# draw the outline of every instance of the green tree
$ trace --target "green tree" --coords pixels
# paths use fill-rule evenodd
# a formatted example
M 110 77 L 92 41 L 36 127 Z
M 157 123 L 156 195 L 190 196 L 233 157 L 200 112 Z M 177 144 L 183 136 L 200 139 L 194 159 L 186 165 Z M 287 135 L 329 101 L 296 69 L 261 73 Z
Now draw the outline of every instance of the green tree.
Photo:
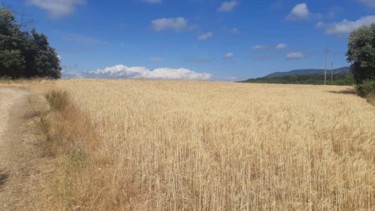
M 8 36 L 13 34 L 15 30 L 18 30 L 18 28 L 16 24 L 14 14 L 13 16 L 12 12 L 5 8 L 0 8 L 0 34 L 3 35 Z
M 49 44 L 47 36 L 42 33 L 38 33 L 34 28 L 31 32 L 21 31 L 20 25 L 16 22 L 15 17 L 11 11 L 6 8 L 0 8 L 0 76 L 8 76 L 15 78 L 26 77 L 24 78 L 41 77 L 60 78 L 61 72 L 60 62 L 56 52 Z
M 347 60 L 352 63 L 351 67 L 351 71 L 355 80 L 357 84 L 361 84 L 367 80 L 375 80 L 375 23 L 370 26 L 365 26 L 358 29 L 352 32 L 349 37 L 349 40 L 347 56 Z
M 355 84 L 355 81 L 353 75 L 347 74 L 347 76 L 346 74 L 342 83 L 345 85 L 351 85 Z
M 42 75 L 47 77 L 56 78 L 60 78 L 61 72 L 60 61 L 54 49 L 50 47 L 47 36 L 42 33 L 38 33 L 34 28 L 31 32 L 31 38 L 32 40 L 30 49 L 32 57 L 31 56 L 30 67 L 31 68 L 30 75 L 33 76 L 38 76 Z
M 25 61 L 20 50 L 2 50 L 0 53 L 0 76 L 6 76 L 14 78 L 12 79 L 19 78 L 25 75 Z
M 21 37 L 22 33 L 19 28 L 12 13 L 8 10 L 4 8 L 0 8 L 0 76 L 7 76 L 15 78 L 22 76 L 25 72 L 25 61 L 22 53 L 20 49 L 21 45 L 22 45 L 22 41 Z

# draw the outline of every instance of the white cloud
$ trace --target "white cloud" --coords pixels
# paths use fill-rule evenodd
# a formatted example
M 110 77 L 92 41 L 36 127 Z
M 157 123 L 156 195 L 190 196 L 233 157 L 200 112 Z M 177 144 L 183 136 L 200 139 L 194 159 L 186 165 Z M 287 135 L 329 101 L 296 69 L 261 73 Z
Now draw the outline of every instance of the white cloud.
M 209 32 L 202 34 L 197 38 L 202 41 L 205 40 L 209 39 L 209 38 L 213 37 L 213 33 L 212 32 Z
M 153 4 L 157 4 L 162 3 L 162 0 L 142 0 L 145 2 Z
M 282 43 L 279 44 L 275 46 L 277 47 L 274 48 L 279 49 L 284 49 L 288 47 L 286 44 Z
M 159 68 L 152 70 L 145 67 L 130 67 L 123 65 L 117 65 L 109 67 L 103 69 L 99 69 L 95 71 L 83 72 L 70 72 L 64 71 L 63 76 L 69 78 L 75 77 L 88 78 L 118 78 L 141 79 L 155 79 L 178 80 L 210 80 L 212 77 L 212 75 L 208 73 L 201 73 L 193 71 L 188 69 L 182 68 Z
M 301 59 L 305 57 L 305 55 L 301 52 L 292 52 L 287 54 L 287 59 Z
M 69 15 L 74 12 L 76 6 L 84 4 L 87 1 L 83 0 L 27 0 L 29 4 L 33 5 L 48 11 L 49 15 L 53 17 L 57 18 Z
M 223 2 L 219 8 L 218 9 L 219 12 L 230 12 L 236 7 L 239 5 L 238 1 L 234 0 L 232 1 L 227 1 Z
M 301 4 L 297 4 L 291 11 L 287 17 L 287 20 L 303 20 L 308 18 L 310 14 L 306 3 L 299 3 Z
M 262 50 L 268 49 L 267 48 L 267 46 L 263 45 L 255 45 L 253 48 L 253 50 L 259 50 L 257 51 Z
M 318 22 L 316 26 L 320 28 L 324 28 L 327 34 L 337 34 L 335 35 L 345 34 L 349 33 L 363 26 L 368 26 L 374 23 L 375 23 L 375 16 L 366 16 L 354 21 L 352 21 L 344 20 L 338 23 L 326 24 L 322 22 Z
M 359 1 L 369 7 L 374 8 L 375 6 L 375 0 L 359 0 Z
M 232 30 L 231 28 L 231 33 L 234 34 L 240 34 L 241 33 L 239 29 L 235 28 L 233 28 Z
M 234 57 L 234 53 L 230 52 L 229 52 L 225 54 L 224 57 L 226 59 L 232 59 Z
M 160 32 L 158 31 L 170 30 L 177 31 L 181 31 L 187 28 L 188 26 L 188 20 L 182 17 L 177 17 L 179 18 L 162 18 L 153 20 L 151 23 L 154 30 Z
M 321 21 L 319 21 L 316 25 L 316 27 L 320 28 L 325 27 L 325 23 Z

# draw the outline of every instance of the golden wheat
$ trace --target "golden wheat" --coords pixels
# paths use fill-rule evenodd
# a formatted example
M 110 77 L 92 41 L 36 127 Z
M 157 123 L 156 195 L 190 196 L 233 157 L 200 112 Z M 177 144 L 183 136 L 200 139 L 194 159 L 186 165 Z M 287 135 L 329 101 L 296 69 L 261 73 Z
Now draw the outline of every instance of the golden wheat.
M 83 149 L 86 161 L 83 168 L 71 175 L 70 203 L 91 210 L 375 210 L 375 108 L 362 99 L 350 93 L 350 87 L 244 84 L 209 82 L 120 80 L 64 80 L 57 82 L 57 87 L 68 92 L 75 104 L 89 116 L 95 128 L 86 132 L 97 134 L 98 138 L 84 138 L 84 133 L 80 133 L 81 140 L 85 140 Z M 75 127 L 72 121 L 70 127 Z

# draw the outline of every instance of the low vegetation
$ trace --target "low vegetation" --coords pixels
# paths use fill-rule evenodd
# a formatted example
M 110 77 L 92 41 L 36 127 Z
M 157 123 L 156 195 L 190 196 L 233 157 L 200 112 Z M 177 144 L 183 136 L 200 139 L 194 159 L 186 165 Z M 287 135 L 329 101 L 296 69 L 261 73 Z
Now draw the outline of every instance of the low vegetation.
M 88 142 L 95 145 L 95 141 L 98 140 L 92 124 L 87 115 L 72 103 L 67 92 L 58 90 L 53 86 L 47 89 L 41 84 L 33 85 L 33 89 L 37 89 L 41 93 L 45 93 L 44 97 L 50 108 L 39 113 L 36 123 L 39 142 L 37 146 L 38 150 L 42 158 L 48 158 L 50 170 L 54 173 L 54 178 L 41 178 L 45 187 L 45 191 L 49 201 L 44 201 L 44 206 L 46 210 L 69 210 L 75 208 L 72 210 L 80 210 L 80 207 L 75 205 L 73 198 L 73 193 L 74 189 L 72 179 L 80 176 L 80 172 L 86 163 L 86 155 L 88 148 L 86 148 Z M 49 86 L 53 83 L 48 82 Z
M 374 106 L 375 106 L 375 95 L 369 95 L 367 98 L 367 102 Z
M 59 145 L 54 155 L 64 160 L 59 167 L 62 171 L 56 174 L 51 190 L 56 195 L 54 203 L 57 210 L 77 207 L 87 210 L 256 210 L 268 209 L 285 210 L 302 209 L 325 210 L 371 210 L 375 208 L 374 192 L 375 184 L 373 177 L 375 173 L 375 116 L 374 107 L 349 92 L 350 87 L 244 84 L 202 82 L 156 81 L 63 80 L 57 82 L 57 89 L 69 96 L 69 105 L 63 109 L 49 113 L 52 123 L 48 132 Z
M 358 95 L 364 97 L 369 98 L 369 99 L 374 97 L 375 95 L 375 80 L 369 80 L 367 81 L 362 82 L 364 83 L 359 84 L 356 86 L 356 90 Z
M 49 104 L 52 110 L 60 111 L 67 107 L 67 106 L 69 103 L 69 99 L 68 95 L 66 91 L 61 91 L 53 90 L 45 94 L 45 97 Z

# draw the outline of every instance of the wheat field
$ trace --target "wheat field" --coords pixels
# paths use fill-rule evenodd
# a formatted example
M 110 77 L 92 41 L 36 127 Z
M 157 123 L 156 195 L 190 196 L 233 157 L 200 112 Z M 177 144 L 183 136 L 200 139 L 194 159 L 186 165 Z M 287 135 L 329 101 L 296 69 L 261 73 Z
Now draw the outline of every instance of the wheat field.
M 78 205 L 88 210 L 375 210 L 375 107 L 351 93 L 351 87 L 286 85 L 244 84 L 216 82 L 158 81 L 136 80 L 81 80 L 57 80 L 56 88 L 67 91 L 73 102 L 91 121 L 93 127 L 83 127 L 81 122 L 72 115 L 68 126 L 82 131 L 75 137 L 74 145 L 83 156 L 82 167 L 75 171 L 68 173 L 69 193 L 64 192 L 69 205 Z

